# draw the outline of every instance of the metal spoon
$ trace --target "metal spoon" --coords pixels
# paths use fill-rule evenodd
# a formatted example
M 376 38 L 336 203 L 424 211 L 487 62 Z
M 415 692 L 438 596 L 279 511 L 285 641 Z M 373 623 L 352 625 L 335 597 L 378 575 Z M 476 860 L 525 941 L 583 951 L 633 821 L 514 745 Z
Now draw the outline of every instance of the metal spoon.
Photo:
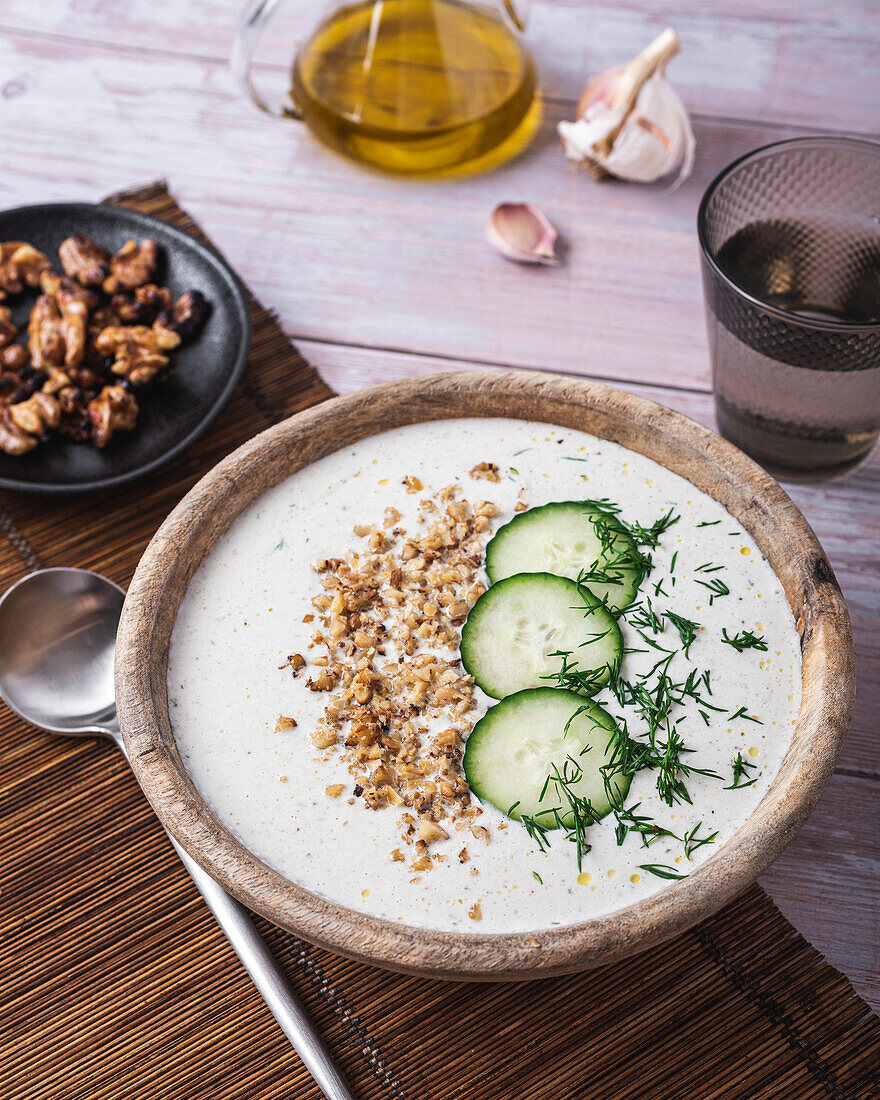
M 117 625 L 126 593 L 109 579 L 86 570 L 57 568 L 33 572 L 7 590 L 0 600 L 0 697 L 25 720 L 52 733 L 73 736 L 106 736 L 125 754 L 116 714 L 113 670 Z M 244 907 L 231 897 L 170 838 L 179 856 L 269 1008 L 328 1100 L 355 1100 Z

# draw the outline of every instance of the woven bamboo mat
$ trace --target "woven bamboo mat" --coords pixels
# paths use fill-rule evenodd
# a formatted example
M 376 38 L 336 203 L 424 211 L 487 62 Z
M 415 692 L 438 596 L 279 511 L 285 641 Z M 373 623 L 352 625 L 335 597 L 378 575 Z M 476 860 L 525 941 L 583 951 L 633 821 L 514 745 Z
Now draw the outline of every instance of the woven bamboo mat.
M 822 1097 L 849 1100 L 880 1097 L 880 1024 L 848 984 L 787 922 L 756 886 L 716 917 L 649 954 L 590 974 L 516 985 L 475 986 L 408 979 L 335 958 L 261 922 L 261 928 L 362 1100 L 805 1100 Z M 315 1100 L 319 1095 L 252 987 L 172 851 L 126 767 L 108 744 L 53 738 L 27 727 L 3 708 L 0 725 L 0 1099 L 19 1100 Z M 40 564 L 92 567 L 126 584 L 151 534 L 179 498 L 213 463 L 258 430 L 332 393 L 286 340 L 272 316 L 253 301 L 254 339 L 246 379 L 207 436 L 168 468 L 134 487 L 67 502 L 0 494 L 0 585 L 4 587 Z M 199 232 L 160 184 L 112 199 Z

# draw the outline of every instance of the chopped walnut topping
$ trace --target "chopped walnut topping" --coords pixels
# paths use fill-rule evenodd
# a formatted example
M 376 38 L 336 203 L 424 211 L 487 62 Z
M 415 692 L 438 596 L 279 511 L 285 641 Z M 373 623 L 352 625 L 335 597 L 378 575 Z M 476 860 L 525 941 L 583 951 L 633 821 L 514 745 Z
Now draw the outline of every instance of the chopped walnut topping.
M 480 902 L 476 901 L 468 911 L 468 916 L 473 920 L 478 921 L 482 919 L 482 911 Z
M 415 493 L 419 492 L 423 489 L 423 485 L 419 478 L 411 475 L 409 475 L 404 478 L 403 483 L 405 485 L 407 493 Z
M 289 654 L 285 663 L 278 667 L 281 669 L 290 667 L 294 676 L 306 665 L 305 659 L 300 653 Z
M 337 742 L 337 736 L 336 732 L 328 727 L 318 726 L 310 735 L 310 739 L 315 748 L 322 749 L 328 748 Z
M 280 715 L 275 722 L 274 732 L 277 733 L 283 732 L 297 727 L 297 721 L 288 716 Z
M 518 501 L 514 507 L 514 511 L 518 513 L 523 512 L 528 510 L 528 506 L 522 501 Z
M 144 239 L 139 246 L 135 240 L 128 240 L 110 260 L 110 273 L 102 283 L 105 294 L 111 295 L 124 291 L 131 291 L 151 281 L 158 263 L 158 246 L 154 240 Z
M 458 826 L 470 827 L 481 810 L 471 805 L 469 787 L 461 771 L 464 740 L 472 725 L 474 681 L 462 672 L 456 651 L 461 623 L 483 588 L 477 577 L 493 504 L 481 501 L 482 517 L 459 494 L 457 487 L 448 486 L 419 504 L 418 528 L 408 533 L 397 526 L 402 513 L 389 507 L 380 526 L 359 522 L 352 531 L 361 542 L 343 558 L 322 559 L 314 565 L 321 587 L 312 600 L 318 621 L 309 646 L 324 650 L 310 660 L 319 670 L 306 684 L 314 692 L 332 692 L 322 723 L 310 736 L 316 748 L 336 748 L 354 781 L 353 794 L 370 810 L 399 806 L 402 841 L 416 850 L 409 869 L 424 872 L 450 857 L 428 849 L 446 842 Z M 416 478 L 404 482 L 411 493 L 424 489 Z M 488 839 L 488 829 L 473 834 Z
M 325 789 L 325 794 L 330 797 L 335 798 L 339 797 L 345 789 L 345 784 L 340 783 L 328 785 Z
M 460 851 L 458 854 L 458 861 L 461 863 L 465 863 L 469 861 L 469 856 L 466 845 Z
M 493 482 L 498 482 L 501 480 L 497 464 L 490 462 L 484 461 L 475 465 L 469 472 L 470 477 L 474 479 L 484 479 Z

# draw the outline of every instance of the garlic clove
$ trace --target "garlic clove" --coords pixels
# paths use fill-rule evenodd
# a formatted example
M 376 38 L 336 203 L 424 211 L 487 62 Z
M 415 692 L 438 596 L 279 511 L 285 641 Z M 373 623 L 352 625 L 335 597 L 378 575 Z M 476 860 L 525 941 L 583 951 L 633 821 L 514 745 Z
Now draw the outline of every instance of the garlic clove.
M 666 64 L 680 50 L 678 35 L 669 28 L 626 66 L 606 71 L 589 82 L 579 100 L 577 121 L 560 123 L 558 129 L 568 158 L 589 168 L 597 178 L 613 177 L 638 182 L 650 182 L 678 171 L 676 185 L 688 177 L 692 170 L 696 143 L 685 106 L 665 75 Z
M 487 223 L 486 232 L 487 239 L 492 246 L 505 257 L 516 262 L 551 265 L 559 263 L 554 248 L 559 235 L 544 213 L 530 203 L 502 203 L 495 208 Z

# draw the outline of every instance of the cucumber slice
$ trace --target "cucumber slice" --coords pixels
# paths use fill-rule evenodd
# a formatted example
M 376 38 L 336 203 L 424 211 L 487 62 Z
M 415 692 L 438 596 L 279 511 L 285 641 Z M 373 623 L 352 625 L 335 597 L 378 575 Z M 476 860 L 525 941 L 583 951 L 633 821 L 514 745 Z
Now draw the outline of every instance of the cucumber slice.
M 616 727 L 613 718 L 598 705 L 572 692 L 549 687 L 520 691 L 492 707 L 476 725 L 467 740 L 463 763 L 468 782 L 474 794 L 516 820 L 528 815 L 545 828 L 573 827 L 574 815 L 560 784 L 547 778 L 559 774 L 566 776 L 565 788 L 578 799 L 588 799 L 595 817 L 605 816 L 612 808 L 612 798 L 618 806 L 627 794 L 632 779 L 614 768 L 612 742 Z
M 591 696 L 609 681 L 612 662 L 622 653 L 621 631 L 614 617 L 588 589 L 568 579 L 547 573 L 522 573 L 493 584 L 474 604 L 462 629 L 460 651 L 463 666 L 484 692 L 498 699 L 524 689 L 551 686 L 547 678 L 563 668 L 563 652 L 571 672 L 596 673 L 585 677 L 578 689 Z
M 499 529 L 487 545 L 485 560 L 486 570 L 492 583 L 518 573 L 543 571 L 576 580 L 583 571 L 582 582 L 615 613 L 633 603 L 644 575 L 643 558 L 631 536 L 617 519 L 584 502 L 569 501 L 552 503 L 523 512 Z

